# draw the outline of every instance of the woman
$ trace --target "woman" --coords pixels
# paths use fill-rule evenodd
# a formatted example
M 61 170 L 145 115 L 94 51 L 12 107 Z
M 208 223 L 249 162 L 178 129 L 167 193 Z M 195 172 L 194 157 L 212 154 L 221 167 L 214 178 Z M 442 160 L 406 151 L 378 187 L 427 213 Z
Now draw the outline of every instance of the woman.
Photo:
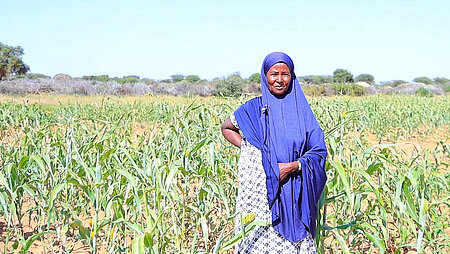
M 271 222 L 271 226 L 259 227 L 249 233 L 245 238 L 236 248 L 236 253 L 315 253 L 316 249 L 314 244 L 316 213 L 317 204 L 326 181 L 326 175 L 324 170 L 327 152 L 324 140 L 324 135 L 307 101 L 295 75 L 293 62 L 289 56 L 279 51 L 266 56 L 261 69 L 261 86 L 262 96 L 249 100 L 235 111 L 222 125 L 222 132 L 225 138 L 234 145 L 241 148 L 238 173 L 239 187 L 236 208 L 236 212 L 243 216 L 251 213 L 255 213 L 255 220 L 267 220 Z M 240 225 L 239 216 L 235 224 Z

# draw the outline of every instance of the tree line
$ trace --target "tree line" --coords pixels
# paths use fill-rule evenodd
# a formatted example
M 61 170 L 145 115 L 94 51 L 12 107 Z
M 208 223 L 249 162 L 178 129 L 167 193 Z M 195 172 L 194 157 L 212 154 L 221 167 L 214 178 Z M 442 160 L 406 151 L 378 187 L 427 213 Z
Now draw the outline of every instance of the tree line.
M 125 90 L 134 90 L 132 89 L 123 89 L 119 86 L 128 87 L 132 87 L 138 83 L 141 87 L 140 91 L 157 91 L 154 93 L 167 93 L 172 94 L 177 92 L 169 92 L 164 90 L 169 90 L 179 89 L 181 93 L 196 93 L 200 95 L 235 96 L 240 96 L 246 93 L 260 93 L 260 73 L 254 73 L 249 78 L 244 78 L 238 73 L 233 73 L 226 77 L 216 78 L 210 81 L 202 79 L 197 75 L 191 75 L 175 74 L 170 76 L 170 79 L 160 80 L 155 80 L 132 75 L 120 77 L 110 77 L 107 75 L 96 75 L 84 76 L 80 78 L 73 78 L 65 74 L 59 74 L 55 76 L 56 80 L 72 80 L 72 83 L 76 81 L 88 81 L 94 87 L 88 89 L 89 84 L 77 82 L 88 91 L 95 91 L 99 90 L 95 86 L 99 84 L 110 84 L 110 88 L 101 90 L 115 91 L 120 94 Z M 375 87 L 381 86 L 390 87 L 397 87 L 409 83 L 402 80 L 397 80 L 382 82 L 376 85 L 374 76 L 370 74 L 361 74 L 354 77 L 349 70 L 341 69 L 336 69 L 332 75 L 311 75 L 298 77 L 300 83 L 303 84 L 303 89 L 307 95 L 363 95 L 369 93 L 374 93 L 378 90 L 384 90 Z M 50 79 L 51 77 L 41 74 L 28 73 L 31 68 L 21 60 L 24 53 L 23 48 L 19 46 L 15 47 L 0 43 L 0 82 L 6 78 L 13 80 Z M 427 85 L 430 87 L 418 87 L 416 90 L 423 88 L 421 92 L 428 91 L 428 92 L 441 90 L 445 93 L 450 93 L 450 80 L 443 77 L 437 77 L 433 79 L 426 77 L 416 77 L 413 82 Z M 48 92 L 56 91 L 61 88 L 51 88 L 54 84 L 46 85 Z M 7 93 L 11 90 L 4 86 L 0 87 L 0 92 Z M 431 88 L 436 85 L 439 89 Z M 145 85 L 150 86 L 145 90 Z M 90 94 L 87 91 L 82 93 Z M 84 89 L 78 89 L 80 92 Z M 168 86 L 164 89 L 164 85 Z

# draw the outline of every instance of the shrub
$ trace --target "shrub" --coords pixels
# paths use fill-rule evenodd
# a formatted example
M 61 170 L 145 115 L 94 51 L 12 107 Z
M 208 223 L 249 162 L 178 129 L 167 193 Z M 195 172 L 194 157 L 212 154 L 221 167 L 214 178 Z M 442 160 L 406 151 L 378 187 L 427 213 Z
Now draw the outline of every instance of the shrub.
M 303 85 L 302 88 L 305 94 L 305 95 L 312 96 L 318 96 L 325 95 L 326 93 L 326 89 L 325 91 L 326 85 Z
M 260 83 L 250 82 L 244 87 L 243 91 L 244 93 L 255 94 L 261 94 L 261 87 Z
M 433 95 L 430 91 L 425 88 L 421 87 L 422 88 L 417 89 L 415 93 L 417 95 L 427 97 L 432 97 Z
M 337 94 L 342 95 L 362 96 L 362 95 L 366 94 L 366 88 L 362 86 L 352 83 L 336 83 L 338 84 L 333 84 L 332 86 L 336 91 Z
M 152 84 L 157 83 L 155 80 L 147 78 L 144 78 L 139 81 L 142 82 L 148 85 Z
M 170 76 L 172 80 L 172 82 L 179 82 L 184 80 L 185 79 L 184 75 L 180 74 L 175 74 Z
M 147 94 L 152 91 L 151 90 L 149 86 L 144 83 L 126 83 L 121 85 L 118 91 L 119 94 L 124 95 L 143 95 Z
M 131 75 L 129 76 L 125 76 L 122 78 L 114 78 L 114 81 L 118 82 L 119 84 L 132 83 L 136 83 L 138 82 L 140 78 L 139 76 Z
M 383 86 L 384 85 L 394 87 L 404 84 L 408 83 L 402 80 L 391 80 L 393 81 L 381 82 Z
M 70 75 L 61 73 L 60 74 L 56 74 L 53 78 L 53 79 L 58 81 L 61 80 L 70 80 L 73 78 Z
M 106 82 L 107 82 L 111 80 L 108 75 L 102 75 L 98 76 L 83 76 L 82 79 L 91 81 Z
M 43 74 L 33 73 L 32 73 L 26 73 L 28 74 L 20 75 L 13 76 L 13 79 L 48 79 L 52 77 L 44 75 Z
M 246 80 L 242 79 L 242 77 L 237 73 L 233 74 L 232 74 L 225 79 L 219 79 L 214 81 L 215 89 L 214 95 L 218 96 L 233 97 L 238 97 L 242 94 L 244 86 L 247 82 Z
M 450 93 L 450 84 L 443 84 L 441 85 L 442 89 L 446 92 L 444 93 Z
M 251 75 L 248 80 L 252 83 L 255 83 L 260 84 L 261 82 L 261 75 L 259 73 L 255 73 Z
M 200 77 L 196 75 L 189 75 L 185 77 L 185 81 L 187 81 L 189 83 L 194 83 L 198 81 L 200 81 Z

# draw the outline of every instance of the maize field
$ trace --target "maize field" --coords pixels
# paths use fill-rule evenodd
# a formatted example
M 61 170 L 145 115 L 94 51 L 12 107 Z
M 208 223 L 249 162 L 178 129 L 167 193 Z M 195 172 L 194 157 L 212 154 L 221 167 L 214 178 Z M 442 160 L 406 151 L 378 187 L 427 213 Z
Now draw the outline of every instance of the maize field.
M 27 97 L 0 96 L 0 252 L 9 253 L 233 253 L 233 247 L 242 235 L 235 235 L 235 227 L 244 227 L 247 232 L 259 224 L 250 220 L 244 225 L 234 225 L 235 214 L 234 209 L 238 186 L 237 177 L 238 150 L 223 138 L 220 129 L 222 122 L 247 99 L 239 98 L 147 96 L 135 97 L 88 97 L 45 95 L 31 95 Z M 326 135 L 328 154 L 326 169 L 328 180 L 319 204 L 316 243 L 318 253 L 450 253 L 450 169 L 450 96 L 425 97 L 398 95 L 359 97 L 309 97 L 310 105 Z

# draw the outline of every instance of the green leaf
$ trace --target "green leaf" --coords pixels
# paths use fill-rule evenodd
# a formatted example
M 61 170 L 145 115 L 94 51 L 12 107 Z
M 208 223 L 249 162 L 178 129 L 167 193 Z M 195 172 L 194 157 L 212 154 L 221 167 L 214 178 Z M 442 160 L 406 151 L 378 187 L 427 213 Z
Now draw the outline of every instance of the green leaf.
M 80 220 L 75 220 L 74 222 L 70 223 L 70 227 L 74 229 L 78 229 L 81 238 L 87 240 L 90 238 L 90 231 L 86 228 L 85 228 Z
M 369 175 L 373 175 L 374 173 L 379 171 L 379 170 L 383 164 L 384 163 L 379 162 L 378 163 L 374 163 L 369 166 L 366 171 Z
M 145 247 L 149 248 L 153 246 L 153 235 L 149 233 L 146 233 L 144 239 L 144 243 Z
M 33 242 L 41 236 L 45 234 L 56 234 L 56 232 L 52 231 L 44 231 L 42 232 L 36 233 L 31 236 L 24 242 L 22 247 L 21 249 L 21 253 L 27 253 L 28 250 L 31 246 Z
M 352 208 L 352 210 L 354 206 L 353 204 L 354 200 L 352 197 L 352 191 L 350 185 L 350 179 L 348 174 L 345 170 L 340 162 L 336 160 L 332 160 L 334 161 L 330 161 L 330 164 L 336 169 L 341 180 L 344 186 L 344 190 L 347 195 L 348 200 L 350 201 L 350 205 Z
M 51 192 L 50 197 L 48 203 L 49 204 L 48 208 L 48 212 L 50 212 L 54 205 L 54 202 L 56 197 L 61 190 L 65 187 L 67 183 L 63 183 L 56 185 L 52 191 Z
M 382 240 L 378 233 L 379 231 L 378 229 L 366 222 L 363 222 L 360 226 L 363 230 L 362 229 L 363 232 L 371 242 L 375 244 L 379 249 L 380 253 L 385 253 L 386 249 L 385 243 Z
M 140 225 L 132 223 L 128 221 L 125 221 L 126 225 L 134 231 L 140 232 L 138 233 L 142 235 L 144 234 L 144 230 L 143 229 Z
M 331 231 L 334 235 L 339 244 L 341 245 L 342 249 L 342 253 L 349 254 L 350 254 L 349 248 L 344 239 L 338 232 L 335 228 L 334 230 L 331 230 Z
M 104 160 L 108 159 L 111 155 L 112 154 L 117 151 L 117 148 L 113 148 L 109 150 L 104 154 L 102 155 L 100 159 L 99 164 L 102 164 Z
M 357 169 L 351 169 L 351 171 L 355 172 L 361 175 L 369 184 L 372 190 L 372 192 L 374 192 L 381 206 L 384 206 L 384 202 L 378 190 L 379 188 L 379 186 L 375 183 L 371 177 L 367 172 Z
M 408 211 L 408 215 L 412 217 L 413 218 L 415 222 L 419 224 L 417 210 L 413 200 L 411 192 L 409 190 L 409 186 L 411 186 L 411 184 L 408 178 L 405 177 L 405 180 L 403 181 L 402 190 L 407 202 Z
M 144 235 L 139 235 L 133 240 L 132 245 L 132 253 L 135 254 L 144 254 L 145 249 L 144 240 Z
M 22 157 L 19 163 L 18 168 L 23 169 L 26 164 L 29 160 L 29 156 L 26 156 Z
M 17 242 L 14 242 L 12 246 L 13 250 L 16 250 L 17 249 L 19 245 L 19 241 L 15 241 Z
M 46 172 L 46 169 L 44 161 L 42 158 L 42 157 L 36 155 L 32 155 L 31 154 L 30 159 L 34 160 L 37 164 L 41 171 L 42 172 Z
M 0 185 L 3 185 L 7 190 L 10 194 L 11 195 L 13 191 L 12 190 L 8 183 L 8 182 L 4 176 L 3 175 L 1 171 L 0 174 Z

